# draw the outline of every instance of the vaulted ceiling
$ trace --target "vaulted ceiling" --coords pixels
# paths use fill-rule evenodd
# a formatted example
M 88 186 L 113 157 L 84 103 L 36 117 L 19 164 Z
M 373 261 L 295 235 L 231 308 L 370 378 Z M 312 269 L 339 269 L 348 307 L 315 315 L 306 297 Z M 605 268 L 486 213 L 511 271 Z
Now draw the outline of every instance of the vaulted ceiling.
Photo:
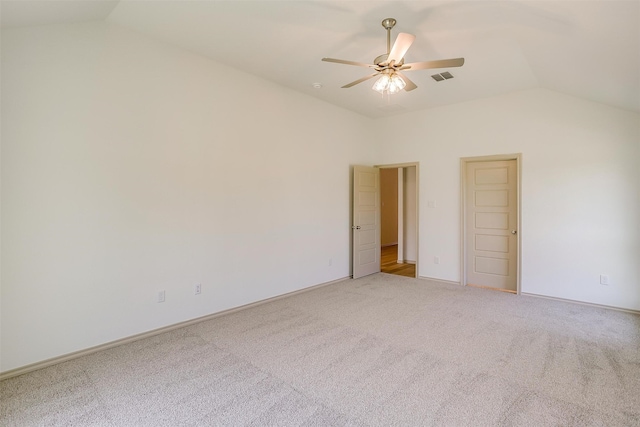
M 146 1 L 132 0 L 110 1 L 1 1 L 2 28 L 93 21 L 103 21 L 130 29 L 298 91 L 370 117 L 378 117 L 492 96 L 528 88 L 541 87 L 640 113 L 640 1 L 592 1 L 483 1 L 268 1 Z M 406 71 L 407 75 L 419 86 L 416 90 L 384 97 L 370 89 L 373 79 L 348 89 L 340 87 L 372 72 L 365 68 L 322 62 L 320 58 L 331 57 L 367 63 L 386 51 L 386 32 L 380 22 L 389 17 L 397 19 L 391 43 L 399 32 L 412 33 L 417 37 L 404 59 L 408 62 L 464 57 L 466 63 L 461 68 Z M 437 83 L 430 75 L 449 70 L 454 78 Z

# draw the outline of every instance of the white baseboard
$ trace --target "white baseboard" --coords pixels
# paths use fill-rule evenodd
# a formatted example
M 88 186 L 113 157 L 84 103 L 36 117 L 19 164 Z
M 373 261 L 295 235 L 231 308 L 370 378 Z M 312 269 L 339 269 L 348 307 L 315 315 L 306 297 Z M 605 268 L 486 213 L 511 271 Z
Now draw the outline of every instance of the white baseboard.
M 212 319 L 225 315 L 298 294 L 306 292 L 322 287 L 341 282 L 351 277 L 344 277 L 332 281 L 326 282 L 258 301 L 189 320 L 166 326 L 99 345 L 59 356 L 6 371 L 0 373 L 0 381 L 41 369 L 60 363 L 108 349 L 143 339 Z
M 584 302 L 576 300 L 567 299 L 556 297 L 536 294 L 532 293 L 522 292 L 518 295 L 528 296 L 553 300 L 577 304 L 590 306 L 600 308 L 608 309 L 636 314 L 640 314 L 640 310 L 628 309 L 619 307 L 600 304 L 594 303 Z M 461 286 L 460 282 L 451 281 L 434 278 L 422 276 L 417 277 L 420 279 L 438 282 L 448 284 Z
M 524 292 L 521 292 L 520 295 L 553 300 L 594 307 L 607 309 L 619 311 L 636 314 L 640 314 L 640 310 L 628 309 L 619 307 L 600 304 L 594 303 L 584 302 L 576 300 L 562 298 L 537 294 Z
M 418 276 L 419 279 L 434 281 L 447 284 L 456 285 L 460 286 L 462 284 L 459 282 L 446 280 L 435 278 L 428 277 L 424 276 Z
M 0 381 L 41 369 L 100 351 L 150 337 L 184 327 L 249 308 L 315 289 L 344 281 L 350 279 L 350 275 L 339 279 L 315 285 L 280 295 L 222 311 L 170 325 L 110 342 L 27 365 L 6 371 L 0 373 Z M 627 309 L 618 307 L 580 301 L 536 294 L 531 293 L 521 292 L 521 295 L 560 301 L 589 306 L 626 312 L 636 314 L 640 314 L 640 310 Z M 460 282 L 451 281 L 423 276 L 419 276 L 418 279 L 433 281 L 446 284 L 456 285 L 461 286 Z
M 567 299 L 524 292 L 522 292 L 518 295 L 528 296 L 553 300 L 595 307 L 614 310 L 636 314 L 640 314 L 640 310 L 636 310 L 594 303 L 584 302 L 576 300 Z M 434 281 L 447 284 L 456 285 L 460 286 L 462 284 L 459 282 L 451 281 L 434 278 L 423 276 L 418 276 L 419 279 Z

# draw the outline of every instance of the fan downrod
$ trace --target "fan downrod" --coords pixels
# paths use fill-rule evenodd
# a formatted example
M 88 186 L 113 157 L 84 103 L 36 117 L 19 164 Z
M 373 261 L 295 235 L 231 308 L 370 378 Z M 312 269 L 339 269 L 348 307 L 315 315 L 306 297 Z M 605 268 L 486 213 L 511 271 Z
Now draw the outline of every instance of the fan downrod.
M 380 24 L 386 29 L 387 33 L 387 50 L 386 54 L 381 55 L 374 59 L 374 64 L 378 65 L 384 63 L 387 59 L 390 52 L 391 44 L 391 30 L 396 24 L 396 19 L 392 18 L 385 18 Z

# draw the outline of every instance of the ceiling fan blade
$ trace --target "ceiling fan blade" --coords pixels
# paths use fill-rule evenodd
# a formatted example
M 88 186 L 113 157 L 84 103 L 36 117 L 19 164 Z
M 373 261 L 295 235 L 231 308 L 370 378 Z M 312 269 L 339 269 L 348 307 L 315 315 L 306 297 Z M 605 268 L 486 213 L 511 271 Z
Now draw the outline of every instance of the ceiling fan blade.
M 374 73 L 374 74 L 367 76 L 364 77 L 350 83 L 343 86 L 341 87 L 344 88 L 349 88 L 353 86 L 363 82 L 379 75 L 381 73 Z
M 374 68 L 375 66 L 376 65 L 370 64 L 368 64 L 357 62 L 345 60 L 330 58 L 322 58 L 322 61 L 350 65 L 365 67 L 370 68 Z
M 396 71 L 396 75 L 397 74 L 405 81 L 406 85 L 404 88 L 405 91 L 409 91 L 413 90 L 417 88 L 417 85 L 412 81 L 404 74 Z
M 454 59 L 450 59 L 429 61 L 404 64 L 402 69 L 414 70 L 441 68 L 461 67 L 464 63 L 464 58 L 456 58 Z
M 395 61 L 396 64 L 400 62 L 415 39 L 415 36 L 407 33 L 399 33 L 393 46 L 389 54 L 388 58 L 388 62 Z

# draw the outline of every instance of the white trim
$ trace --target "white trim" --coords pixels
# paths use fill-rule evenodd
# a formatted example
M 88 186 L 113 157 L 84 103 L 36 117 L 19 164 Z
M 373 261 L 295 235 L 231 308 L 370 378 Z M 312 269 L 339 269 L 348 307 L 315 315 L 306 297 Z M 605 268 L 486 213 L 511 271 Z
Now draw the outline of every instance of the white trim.
M 599 308 L 607 309 L 624 312 L 635 314 L 640 314 L 640 310 L 628 309 L 619 307 L 600 304 L 581 301 L 556 297 L 524 292 L 520 295 L 559 301 L 576 304 L 589 306 Z
M 349 277 L 344 277 L 332 281 L 326 282 L 283 294 L 240 306 L 170 325 L 124 338 L 70 353 L 2 372 L 0 372 L 0 381 L 54 365 L 122 345 L 195 324 L 239 311 L 254 307 L 259 305 L 313 290 L 322 287 L 338 283 L 351 278 Z
M 517 153 L 513 154 L 495 155 L 460 158 L 460 232 L 460 283 L 464 286 L 467 282 L 466 223 L 466 170 L 467 163 L 476 162 L 516 160 L 516 166 L 517 210 L 517 236 L 517 255 L 516 266 L 517 270 L 516 279 L 517 283 L 516 294 L 521 294 L 521 277 L 522 265 L 521 261 L 522 251 L 522 229 L 521 218 L 522 212 L 521 205 L 522 193 L 521 189 L 522 177 L 522 153 Z
M 404 168 L 414 166 L 418 166 L 420 162 L 407 162 L 405 163 L 386 164 L 382 165 L 375 165 L 375 167 L 383 169 L 391 169 Z
M 520 293 L 521 296 L 538 298 L 559 301 L 574 304 L 589 306 L 593 307 L 618 311 L 634 314 L 640 315 L 640 310 L 629 309 L 613 306 L 606 305 L 575 300 L 544 295 L 537 294 L 525 292 Z M 448 284 L 461 286 L 461 282 L 457 282 L 423 276 L 419 276 L 418 279 L 426 280 Z
M 575 300 L 544 295 L 537 294 L 525 292 L 520 293 L 521 296 L 539 298 L 558 301 L 594 307 L 599 308 L 612 310 L 624 312 L 634 314 L 640 314 L 640 310 L 629 309 L 613 306 L 606 305 Z M 418 276 L 419 279 L 432 281 L 447 284 L 460 286 L 461 282 L 452 281 L 435 278 L 428 277 L 424 276 Z
M 404 258 L 404 168 L 398 168 L 397 171 L 397 230 L 397 239 L 398 243 L 397 254 L 398 262 Z
M 452 281 L 441 279 L 424 276 L 418 276 L 418 279 L 433 281 L 451 285 L 455 285 L 460 286 L 461 284 L 461 282 Z

